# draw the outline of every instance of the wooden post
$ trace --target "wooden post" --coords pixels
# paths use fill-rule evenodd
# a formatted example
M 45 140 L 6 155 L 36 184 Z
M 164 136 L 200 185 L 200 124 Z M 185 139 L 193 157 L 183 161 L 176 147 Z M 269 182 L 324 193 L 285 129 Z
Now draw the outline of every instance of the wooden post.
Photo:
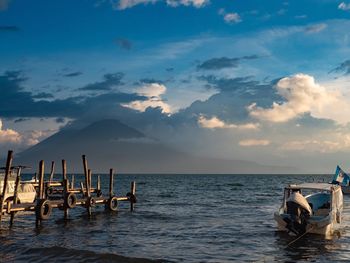
M 74 189 L 75 180 L 75 176 L 73 175 L 72 174 L 71 181 L 71 187 L 69 188 Z
M 81 190 L 84 197 L 85 195 L 85 194 L 83 182 L 80 182 Z
M 8 151 L 8 155 L 7 157 L 5 174 L 3 183 L 3 187 L 0 204 L 0 223 L 2 219 L 3 210 L 5 199 L 5 195 L 7 191 L 7 188 L 8 178 L 10 174 L 11 167 L 13 158 L 13 151 Z
M 135 181 L 132 181 L 131 184 L 131 191 L 132 197 L 134 197 L 136 192 L 136 185 Z M 132 198 L 130 201 L 130 211 L 133 211 L 134 209 L 134 201 Z
M 91 171 L 92 170 L 88 169 L 88 182 L 86 187 L 87 189 L 87 199 L 89 202 L 91 195 Z M 89 216 L 91 216 L 92 210 L 91 205 L 90 207 L 90 203 L 87 207 L 87 211 Z
M 42 159 L 39 164 L 39 200 L 42 199 L 44 199 L 44 162 Z
M 38 181 L 37 176 L 37 172 L 36 171 L 34 175 L 35 183 L 39 182 Z
M 13 204 L 17 204 L 18 200 L 18 189 L 20 184 L 21 176 L 21 172 L 22 168 L 23 167 L 19 166 L 17 172 L 17 174 L 15 184 L 14 195 L 13 200 Z M 11 227 L 13 224 L 15 212 L 11 212 L 10 225 Z
M 86 157 L 85 155 L 82 155 L 83 163 L 84 170 L 85 180 L 85 184 L 87 189 L 89 184 L 88 179 L 89 181 L 88 176 L 88 169 Z M 87 192 L 86 190 L 86 194 L 88 194 Z
M 63 158 L 62 163 L 62 174 L 63 180 L 61 181 L 63 181 L 67 179 L 67 175 L 66 170 L 67 170 L 66 166 L 66 162 Z
M 100 175 L 98 175 L 97 180 L 97 186 L 96 187 L 98 193 L 101 189 Z
M 110 174 L 109 189 L 109 196 L 112 197 L 114 193 L 113 194 L 114 184 L 114 175 L 113 168 L 110 169 Z
M 63 195 L 65 199 L 68 194 L 69 187 L 69 183 L 68 179 L 64 179 L 63 184 L 64 189 L 63 191 Z M 68 207 L 64 207 L 64 219 L 67 219 L 68 217 L 69 211 Z
M 87 196 L 90 197 L 91 195 L 91 179 L 92 173 L 90 169 L 88 169 L 88 183 L 86 187 L 87 187 Z
M 55 166 L 55 162 L 53 160 L 51 164 L 51 169 L 49 182 L 52 182 L 53 180 Z

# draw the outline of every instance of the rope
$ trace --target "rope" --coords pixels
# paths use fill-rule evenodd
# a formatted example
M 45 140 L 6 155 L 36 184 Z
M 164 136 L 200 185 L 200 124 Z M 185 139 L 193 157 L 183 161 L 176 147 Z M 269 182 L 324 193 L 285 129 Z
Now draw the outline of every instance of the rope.
M 313 226 L 311 226 L 310 229 L 295 239 L 291 241 L 291 242 L 287 244 L 286 248 L 290 246 L 290 245 L 294 243 L 298 240 L 300 239 L 307 234 L 313 229 Z

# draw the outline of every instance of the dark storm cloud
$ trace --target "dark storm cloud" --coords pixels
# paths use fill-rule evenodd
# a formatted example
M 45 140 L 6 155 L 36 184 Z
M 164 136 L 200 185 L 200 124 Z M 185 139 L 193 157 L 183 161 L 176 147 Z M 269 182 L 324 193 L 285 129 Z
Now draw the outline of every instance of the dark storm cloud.
M 223 91 L 235 91 L 240 90 L 244 91 L 248 89 L 253 87 L 256 88 L 259 83 L 259 82 L 252 79 L 254 78 L 250 76 L 233 78 L 219 78 L 213 75 L 206 75 L 208 76 L 203 76 L 197 77 L 201 80 L 207 81 L 210 85 L 218 90 Z
M 9 5 L 9 2 L 10 4 L 11 0 L 0 0 L 0 11 L 4 11 L 8 9 Z
M 111 87 L 124 85 L 125 84 L 121 81 L 124 76 L 124 73 L 120 72 L 116 72 L 118 73 L 109 73 L 104 75 L 103 77 L 103 81 L 92 83 L 87 85 L 83 87 L 78 89 L 78 90 L 85 91 L 108 91 L 112 89 L 113 88 Z
M 218 70 L 226 68 L 234 68 L 238 67 L 240 62 L 243 60 L 251 60 L 260 58 L 260 56 L 256 55 L 252 55 L 250 56 L 246 56 L 234 58 L 223 57 L 219 58 L 213 58 L 205 61 L 198 65 L 197 64 L 197 69 L 200 70 Z
M 117 38 L 115 41 L 116 44 L 122 49 L 127 50 L 131 50 L 132 46 L 132 44 L 128 39 L 122 38 Z
M 22 83 L 26 80 L 20 71 L 8 71 L 1 75 L 0 76 L 0 116 L 5 117 L 55 117 L 59 118 L 66 117 L 76 118 L 93 112 L 98 115 L 103 115 L 107 111 L 117 110 L 119 106 L 119 103 L 125 103 L 137 100 L 145 100 L 146 98 L 137 94 L 119 93 L 110 92 L 110 93 L 92 97 L 86 97 L 78 96 L 65 99 L 57 99 L 49 101 L 41 100 L 35 97 L 47 97 L 49 93 L 41 93 L 34 95 L 30 92 L 23 90 Z M 105 77 L 112 82 L 111 78 Z
M 152 78 L 143 78 L 141 79 L 140 79 L 139 83 L 148 84 L 156 83 L 161 84 L 165 83 L 161 80 Z
M 240 59 L 238 58 L 232 58 L 222 57 L 220 58 L 213 58 L 205 61 L 197 66 L 197 69 L 208 70 L 217 70 L 225 68 L 233 68 L 238 67 Z
M 29 120 L 28 118 L 19 118 L 17 119 L 16 120 L 15 118 L 14 123 L 18 123 L 23 122 Z
M 44 92 L 40 92 L 40 93 L 33 95 L 32 94 L 32 98 L 37 99 L 44 99 L 53 98 L 54 96 L 52 94 Z
M 0 32 L 16 32 L 20 31 L 20 28 L 16 26 L 0 26 Z
M 0 101 L 0 116 L 7 117 L 46 117 L 63 115 L 67 116 L 71 116 L 81 111 L 79 106 L 74 101 L 74 99 L 57 100 L 50 102 L 41 100 L 37 101 L 34 100 L 32 93 L 23 90 L 22 83 L 26 80 L 20 71 L 8 71 L 1 75 L 0 76 L 0 94 L 1 92 Z
M 244 122 L 251 119 L 247 107 L 253 103 L 257 103 L 263 107 L 269 107 L 273 101 L 278 101 L 281 99 L 275 91 L 274 86 L 276 83 L 276 79 L 268 83 L 264 83 L 254 80 L 252 76 L 235 78 L 219 78 L 209 75 L 211 76 L 201 76 L 201 80 L 207 81 L 208 85 L 209 85 L 219 91 L 204 101 L 199 100 L 192 103 L 188 108 L 181 110 L 177 113 L 171 116 L 171 122 L 173 126 L 190 125 L 197 127 L 198 115 L 203 114 L 209 116 L 216 116 L 221 119 L 231 122 L 237 123 Z
M 84 73 L 77 71 L 79 72 L 73 72 L 62 75 L 65 77 L 76 77 L 81 75 Z
M 346 75 L 350 74 L 350 59 L 348 60 L 347 60 L 342 63 L 337 67 L 329 72 L 330 73 L 335 72 L 340 73 L 344 73 Z
M 65 122 L 65 118 L 61 117 L 59 117 L 55 119 L 56 123 L 64 123 Z

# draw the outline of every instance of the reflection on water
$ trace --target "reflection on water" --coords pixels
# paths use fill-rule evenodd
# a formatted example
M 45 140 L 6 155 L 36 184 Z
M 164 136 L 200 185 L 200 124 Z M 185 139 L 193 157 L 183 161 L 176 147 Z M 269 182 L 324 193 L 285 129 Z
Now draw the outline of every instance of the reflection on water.
M 105 212 L 102 207 L 96 208 L 91 219 L 87 217 L 85 209 L 79 208 L 72 210 L 68 221 L 62 220 L 63 212 L 58 210 L 54 212 L 52 217 L 39 228 L 35 228 L 35 218 L 33 214 L 25 216 L 18 214 L 13 228 L 8 230 L 7 223 L 3 224 L 0 233 L 0 261 L 34 262 L 60 261 L 71 262 L 87 261 L 96 262 L 243 262 L 306 262 L 350 261 L 350 213 L 349 198 L 345 196 L 343 226 L 329 241 L 317 235 L 307 235 L 289 246 L 288 245 L 294 238 L 282 232 L 277 232 L 272 213 L 281 205 L 284 185 L 291 182 L 316 181 L 328 180 L 328 176 L 292 175 L 257 176 L 249 175 L 242 176 L 232 175 L 136 175 L 134 176 L 118 176 L 116 192 L 122 194 L 128 192 L 130 180 L 137 180 L 138 202 L 134 213 L 129 213 L 128 204 L 123 204 L 119 213 Z M 102 177 L 102 185 L 107 191 L 108 177 Z
M 290 237 L 287 233 L 283 232 L 275 232 L 276 239 L 275 243 L 282 253 L 276 259 L 281 259 L 295 261 L 319 261 L 318 258 L 325 259 L 329 253 L 331 257 L 332 251 L 341 249 L 341 247 L 337 240 L 340 238 L 340 233 L 338 230 L 333 236 L 326 239 L 320 235 L 309 234 L 293 243 L 290 246 L 289 243 L 297 237 Z

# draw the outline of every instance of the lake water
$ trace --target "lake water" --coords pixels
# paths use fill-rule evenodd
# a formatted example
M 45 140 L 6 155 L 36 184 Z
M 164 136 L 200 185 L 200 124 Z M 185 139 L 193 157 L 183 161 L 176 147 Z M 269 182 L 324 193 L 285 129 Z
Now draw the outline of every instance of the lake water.
M 312 175 L 118 175 L 116 179 L 116 192 L 125 195 L 129 190 L 131 181 L 136 180 L 138 202 L 134 212 L 129 212 L 129 203 L 120 204 L 120 211 L 116 213 L 105 212 L 103 206 L 95 208 L 92 218 L 88 218 L 84 208 L 75 208 L 70 213 L 70 220 L 64 221 L 62 211 L 56 209 L 50 219 L 39 228 L 35 228 L 35 214 L 24 215 L 18 214 L 12 229 L 8 228 L 7 221 L 3 222 L 0 234 L 0 262 L 174 262 L 271 262 L 275 261 L 286 262 L 323 262 L 350 261 L 350 198 L 344 196 L 344 216 L 341 230 L 330 240 L 325 240 L 317 236 L 308 235 L 290 246 L 286 246 L 294 238 L 278 232 L 273 219 L 273 214 L 281 204 L 283 188 L 285 184 L 297 182 L 328 181 L 331 176 Z M 102 185 L 107 189 L 108 177 L 102 176 Z

